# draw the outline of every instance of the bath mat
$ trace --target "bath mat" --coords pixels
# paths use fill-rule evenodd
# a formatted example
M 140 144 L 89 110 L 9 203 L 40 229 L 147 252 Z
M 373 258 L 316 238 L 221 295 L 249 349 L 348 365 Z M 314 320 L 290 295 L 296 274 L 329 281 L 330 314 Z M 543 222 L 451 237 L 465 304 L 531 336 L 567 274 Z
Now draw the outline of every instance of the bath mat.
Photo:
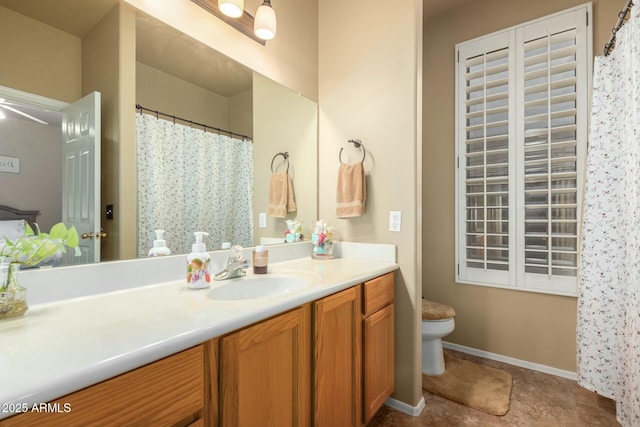
M 509 409 L 512 384 L 512 378 L 510 374 L 502 370 L 481 365 L 454 357 L 444 351 L 444 356 L 446 369 L 442 375 L 436 376 L 422 375 L 423 389 L 429 392 L 464 405 L 493 415 L 502 416 L 506 414 Z

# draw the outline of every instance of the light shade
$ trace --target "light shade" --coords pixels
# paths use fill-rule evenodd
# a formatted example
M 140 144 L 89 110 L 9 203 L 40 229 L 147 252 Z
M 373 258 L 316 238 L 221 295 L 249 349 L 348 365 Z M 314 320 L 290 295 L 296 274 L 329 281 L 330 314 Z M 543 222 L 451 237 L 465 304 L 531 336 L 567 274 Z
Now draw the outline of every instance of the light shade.
M 5 119 L 6 117 L 6 116 L 2 110 L 1 108 L 0 111 L 0 119 Z
M 274 38 L 276 33 L 276 25 L 277 25 L 275 12 L 271 6 L 270 0 L 265 0 L 263 4 L 258 9 L 255 17 L 254 30 L 256 36 L 264 40 L 270 40 Z
M 218 7 L 221 12 L 225 15 L 233 18 L 237 18 L 242 16 L 244 12 L 244 0 L 218 0 Z

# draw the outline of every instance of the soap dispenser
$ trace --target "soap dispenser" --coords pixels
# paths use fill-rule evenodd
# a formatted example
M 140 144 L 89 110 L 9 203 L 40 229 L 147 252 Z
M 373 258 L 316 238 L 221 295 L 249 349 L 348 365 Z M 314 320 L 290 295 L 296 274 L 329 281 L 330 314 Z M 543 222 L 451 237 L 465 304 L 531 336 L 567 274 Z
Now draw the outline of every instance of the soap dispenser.
M 194 233 L 196 241 L 192 246 L 192 251 L 187 258 L 187 278 L 188 288 L 193 289 L 201 289 L 209 287 L 210 277 L 210 257 L 206 250 L 206 246 L 203 240 L 203 236 L 208 236 L 208 233 L 204 232 L 196 232 Z
M 156 235 L 156 239 L 153 243 L 153 247 L 149 251 L 148 257 L 171 255 L 170 249 L 166 245 L 166 240 L 163 239 L 164 230 L 155 230 Z

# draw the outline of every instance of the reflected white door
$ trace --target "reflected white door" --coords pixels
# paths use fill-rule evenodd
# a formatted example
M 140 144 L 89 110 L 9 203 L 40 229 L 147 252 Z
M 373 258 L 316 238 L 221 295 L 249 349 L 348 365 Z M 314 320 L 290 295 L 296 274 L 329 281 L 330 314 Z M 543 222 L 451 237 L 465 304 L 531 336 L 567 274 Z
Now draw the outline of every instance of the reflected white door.
M 63 138 L 63 168 L 62 221 L 68 226 L 74 225 L 77 230 L 80 240 L 79 247 L 81 251 L 81 257 L 73 257 L 73 251 L 68 251 L 65 265 L 100 262 L 100 239 L 102 235 L 100 216 L 100 138 L 101 134 L 100 119 L 100 101 L 101 97 L 99 92 L 94 92 L 77 101 L 63 108 L 62 130 Z

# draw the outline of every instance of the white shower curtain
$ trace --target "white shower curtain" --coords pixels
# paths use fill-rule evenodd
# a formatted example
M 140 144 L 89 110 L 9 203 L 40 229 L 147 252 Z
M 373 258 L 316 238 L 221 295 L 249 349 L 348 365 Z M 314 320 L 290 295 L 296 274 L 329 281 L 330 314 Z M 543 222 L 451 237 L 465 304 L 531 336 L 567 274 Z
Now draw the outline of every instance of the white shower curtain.
M 624 426 L 640 426 L 640 6 L 634 6 L 629 20 L 617 34 L 617 45 L 609 57 L 597 57 L 595 61 L 591 124 L 588 156 L 582 246 L 579 280 L 577 342 L 578 383 L 586 388 L 616 400 L 617 420 Z
M 147 114 L 136 114 L 138 182 L 138 255 L 146 257 L 154 239 L 154 229 L 165 229 L 165 239 L 172 253 L 189 253 L 194 240 L 194 231 L 207 231 L 210 235 L 204 239 L 208 250 L 219 249 L 223 241 L 244 246 L 253 246 L 253 147 L 251 142 L 209 132 L 157 118 Z

